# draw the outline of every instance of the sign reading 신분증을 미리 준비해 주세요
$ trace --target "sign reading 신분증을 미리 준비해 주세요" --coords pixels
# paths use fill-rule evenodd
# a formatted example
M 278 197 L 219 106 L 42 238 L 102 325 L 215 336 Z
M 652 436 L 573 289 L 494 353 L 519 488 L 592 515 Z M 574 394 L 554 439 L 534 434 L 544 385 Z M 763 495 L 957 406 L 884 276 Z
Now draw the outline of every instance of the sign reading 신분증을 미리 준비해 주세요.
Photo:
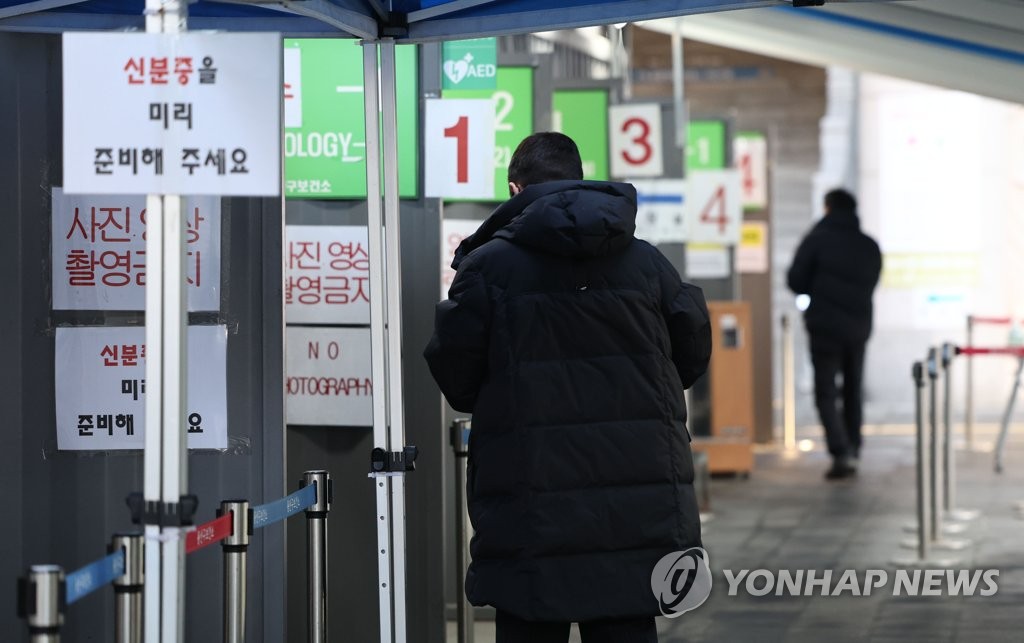
M 68 194 L 184 194 L 271 196 L 280 195 L 281 159 L 280 119 L 282 90 L 279 34 L 264 33 L 185 33 L 173 34 L 68 32 L 63 35 L 63 187 Z
M 59 450 L 119 450 L 144 448 L 146 375 L 145 329 L 141 327 L 59 327 L 56 333 L 55 376 L 57 441 Z M 227 331 L 226 326 L 189 326 L 188 351 L 187 407 L 185 421 L 189 448 L 227 449 L 226 351 Z
M 146 198 L 141 195 L 67 195 L 58 186 L 52 189 L 52 222 L 51 233 L 53 310 L 144 310 L 147 260 L 144 235 L 146 231 Z M 185 269 L 190 311 L 217 311 L 220 307 L 221 198 L 213 196 L 193 196 L 183 198 L 183 216 L 187 227 Z

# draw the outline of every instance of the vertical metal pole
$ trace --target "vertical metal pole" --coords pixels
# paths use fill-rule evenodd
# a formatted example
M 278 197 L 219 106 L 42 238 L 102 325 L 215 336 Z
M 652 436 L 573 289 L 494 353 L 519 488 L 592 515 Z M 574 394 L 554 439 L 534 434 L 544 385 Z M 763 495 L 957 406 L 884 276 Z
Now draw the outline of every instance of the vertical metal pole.
M 783 353 L 783 427 L 784 445 L 786 450 L 796 450 L 796 416 L 795 367 L 793 334 L 789 314 L 784 314 L 782 318 Z
M 468 517 L 467 490 L 468 439 L 472 421 L 468 419 L 455 419 L 450 428 L 450 441 L 456 458 L 455 469 L 455 539 L 457 627 L 457 643 L 474 643 L 474 612 L 465 594 L 465 578 L 469 563 L 469 542 L 471 527 Z
M 328 604 L 327 600 L 328 584 L 327 519 L 333 497 L 331 482 L 327 471 L 305 471 L 302 486 L 316 485 L 317 502 L 306 510 L 307 526 L 308 599 L 309 639 L 310 643 L 328 643 Z
M 218 515 L 231 514 L 232 534 L 222 541 L 224 584 L 223 606 L 224 610 L 224 635 L 223 639 L 225 643 L 244 643 L 246 618 L 247 551 L 252 533 L 252 523 L 249 502 L 244 500 L 222 501 Z
M 995 448 L 994 468 L 997 473 L 1003 472 L 1003 459 L 1006 441 L 1013 414 L 1016 398 L 1018 394 L 1021 383 L 1022 374 L 1024 374 L 1024 356 L 1018 359 L 1018 366 L 1010 396 L 1002 418 L 1000 429 Z
M 24 577 L 18 579 L 18 615 L 27 621 L 30 643 L 60 643 L 60 629 L 63 624 L 63 610 L 65 594 L 65 577 L 62 567 L 54 565 L 32 565 Z
M 146 420 L 144 497 L 147 504 L 158 507 L 161 514 L 174 513 L 187 490 L 187 467 L 186 434 L 182 429 L 185 407 L 187 364 L 187 314 L 184 264 L 185 260 L 185 234 L 180 195 L 148 195 L 147 200 L 147 260 L 148 272 L 146 306 L 147 368 L 148 390 Z M 146 525 L 147 536 L 160 543 L 158 547 L 147 548 L 146 643 L 181 643 L 183 639 L 184 607 L 184 545 L 179 527 Z M 187 30 L 187 3 L 183 0 L 145 0 L 146 33 L 179 33 Z
M 396 56 L 394 39 L 387 38 L 380 41 L 380 61 L 381 107 L 383 142 L 382 148 L 384 179 L 383 183 L 384 203 L 386 307 L 387 333 L 389 428 L 388 442 L 392 451 L 400 450 L 405 446 L 402 343 L 401 258 L 397 127 Z M 400 475 L 393 478 L 391 483 L 392 533 L 392 568 L 394 615 L 394 639 L 396 643 L 405 643 L 407 636 L 406 599 L 405 504 L 405 476 Z
M 951 401 L 952 397 L 951 366 L 955 351 L 954 345 L 945 342 L 942 347 L 942 372 L 944 388 L 943 401 L 943 436 L 942 445 L 944 481 L 943 498 L 944 498 L 943 509 L 948 515 L 955 509 L 955 455 L 951 423 Z
M 928 420 L 930 433 L 929 452 L 930 465 L 931 469 L 929 478 L 931 508 L 930 535 L 933 543 L 942 539 L 942 506 L 941 497 L 943 486 L 942 479 L 942 468 L 940 454 L 940 438 L 937 417 L 938 400 L 937 395 L 938 384 L 937 380 L 939 375 L 937 349 L 933 347 L 928 351 L 927 365 L 929 384 L 929 415 Z
M 973 404 L 974 372 L 973 374 L 974 360 L 973 354 L 968 353 L 966 356 L 966 389 L 965 414 L 965 422 L 964 429 L 965 433 L 966 447 L 968 451 L 973 451 L 974 447 L 973 432 L 974 409 Z M 973 339 L 974 321 L 973 315 L 967 315 L 967 331 L 966 342 L 968 347 L 972 347 L 974 343 Z
M 916 459 L 917 471 L 917 512 L 918 530 L 917 548 L 919 560 L 927 560 L 929 552 L 929 540 L 930 508 L 929 485 L 928 431 L 926 431 L 923 413 L 924 395 L 924 377 L 923 366 L 921 362 L 915 362 L 913 366 L 913 376 L 915 384 Z
M 115 643 L 141 643 L 143 631 L 143 603 L 145 540 L 142 534 L 132 533 L 114 534 L 109 550 L 111 554 L 119 549 L 124 552 L 124 574 L 113 582 L 115 597 Z
M 378 78 L 377 41 L 363 41 L 364 114 L 367 162 L 367 190 L 371 339 L 371 378 L 376 387 L 372 397 L 374 446 L 389 452 L 388 413 L 387 358 L 385 327 L 387 323 L 385 308 L 387 297 L 384 275 L 385 252 L 383 243 L 382 182 L 380 167 L 380 108 Z M 378 584 L 380 640 L 388 643 L 392 642 L 391 523 L 391 477 L 375 477 L 378 541 Z
M 675 122 L 675 143 L 678 148 L 685 150 L 687 142 L 687 119 L 685 101 L 685 76 L 683 42 L 682 33 L 682 18 L 676 18 L 673 30 L 671 35 L 672 71 L 673 93 L 673 106 Z

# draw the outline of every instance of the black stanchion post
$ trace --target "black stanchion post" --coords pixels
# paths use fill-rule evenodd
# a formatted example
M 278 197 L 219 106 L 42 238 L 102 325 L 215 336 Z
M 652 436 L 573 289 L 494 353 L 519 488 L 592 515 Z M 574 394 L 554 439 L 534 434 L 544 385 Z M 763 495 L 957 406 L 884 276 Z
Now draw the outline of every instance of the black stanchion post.
M 308 619 L 309 643 L 328 643 L 327 604 L 328 561 L 327 546 L 327 519 L 333 494 L 329 473 L 325 471 L 306 471 L 300 486 L 316 485 L 316 503 L 306 510 L 307 525 L 308 601 L 309 607 Z
M 247 560 L 247 551 L 253 530 L 253 516 L 248 501 L 244 500 L 221 501 L 217 516 L 231 515 L 232 534 L 222 541 L 224 580 L 224 643 L 243 643 L 245 639 Z
M 144 616 L 143 593 L 145 579 L 144 574 L 144 535 L 137 533 L 117 533 L 112 539 L 108 552 L 113 553 L 119 550 L 124 551 L 124 574 L 113 581 L 115 596 L 115 643 L 142 643 L 143 637 Z
M 24 577 L 18 579 L 18 616 L 26 619 L 29 630 L 30 643 L 59 643 L 66 597 L 65 576 L 62 567 L 54 565 L 32 565 Z
M 470 419 L 455 419 L 450 428 L 450 441 L 456 458 L 455 471 L 455 487 L 456 503 L 455 507 L 456 573 L 457 637 L 458 643 L 474 643 L 474 615 L 465 593 L 465 577 L 469 562 L 469 536 L 471 528 L 468 518 L 467 503 L 467 479 L 468 445 L 471 423 Z

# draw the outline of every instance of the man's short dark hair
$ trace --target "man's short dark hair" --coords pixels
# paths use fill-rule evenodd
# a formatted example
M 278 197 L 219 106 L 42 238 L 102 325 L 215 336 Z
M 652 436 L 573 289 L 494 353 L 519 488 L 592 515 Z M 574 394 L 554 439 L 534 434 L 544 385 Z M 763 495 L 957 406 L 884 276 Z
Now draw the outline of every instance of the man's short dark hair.
M 827 211 L 831 212 L 835 211 L 856 212 L 857 206 L 857 202 L 854 196 L 846 190 L 842 189 L 834 189 L 825 194 L 824 203 Z
M 543 132 L 530 135 L 519 144 L 512 157 L 508 169 L 508 181 L 517 184 L 522 188 L 539 183 L 561 180 L 583 180 L 581 156 L 575 142 L 568 136 L 555 132 Z

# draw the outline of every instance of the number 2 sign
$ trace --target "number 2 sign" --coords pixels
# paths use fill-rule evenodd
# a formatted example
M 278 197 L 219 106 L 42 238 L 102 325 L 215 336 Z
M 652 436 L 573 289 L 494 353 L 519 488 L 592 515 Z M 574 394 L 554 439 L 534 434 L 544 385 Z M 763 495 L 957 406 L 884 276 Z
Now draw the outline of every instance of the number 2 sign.
M 484 99 L 431 99 L 426 101 L 424 137 L 425 161 L 425 196 L 447 198 L 491 198 L 494 194 L 494 153 L 495 145 L 493 101 Z
M 629 104 L 609 107 L 609 130 L 611 165 L 611 172 L 613 176 L 621 178 L 640 177 L 660 177 L 663 173 L 661 116 L 661 107 L 657 104 Z

